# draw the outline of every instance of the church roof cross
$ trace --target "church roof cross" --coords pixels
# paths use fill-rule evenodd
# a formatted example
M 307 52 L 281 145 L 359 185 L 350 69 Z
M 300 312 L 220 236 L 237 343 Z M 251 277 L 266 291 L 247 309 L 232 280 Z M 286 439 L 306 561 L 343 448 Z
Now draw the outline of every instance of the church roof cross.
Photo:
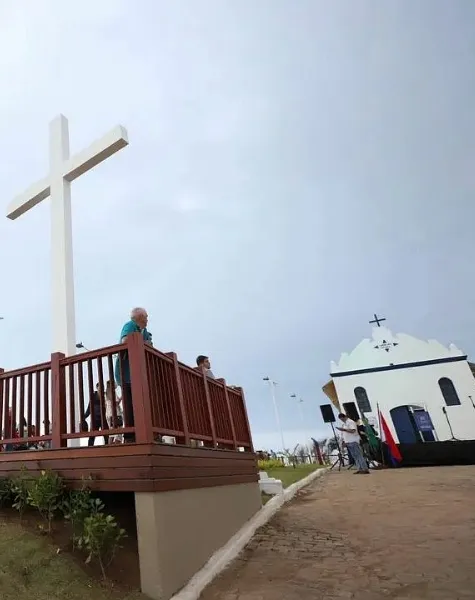
M 376 323 L 378 327 L 381 327 L 380 323 L 386 321 L 386 318 L 378 318 L 376 314 L 374 314 L 374 320 L 369 321 L 369 325 L 370 324 Z

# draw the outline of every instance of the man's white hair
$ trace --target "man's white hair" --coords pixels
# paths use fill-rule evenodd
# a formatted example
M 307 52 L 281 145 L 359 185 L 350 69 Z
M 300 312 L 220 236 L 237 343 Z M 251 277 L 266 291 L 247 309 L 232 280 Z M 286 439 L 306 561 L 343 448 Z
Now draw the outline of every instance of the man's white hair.
M 147 313 L 146 309 L 145 309 L 142 307 L 136 307 L 134 308 L 133 308 L 130 315 L 131 317 L 131 319 L 133 319 L 138 316 L 142 315 L 146 315 Z

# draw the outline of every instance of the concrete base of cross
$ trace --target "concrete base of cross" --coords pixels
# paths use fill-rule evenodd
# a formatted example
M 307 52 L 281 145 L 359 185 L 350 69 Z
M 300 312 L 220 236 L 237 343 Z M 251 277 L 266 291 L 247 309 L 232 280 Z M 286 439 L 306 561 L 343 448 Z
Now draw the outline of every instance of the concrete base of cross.
M 283 486 L 282 481 L 274 478 L 270 478 L 266 472 L 260 470 L 259 475 L 259 483 L 260 491 L 269 495 L 277 495 L 283 493 Z

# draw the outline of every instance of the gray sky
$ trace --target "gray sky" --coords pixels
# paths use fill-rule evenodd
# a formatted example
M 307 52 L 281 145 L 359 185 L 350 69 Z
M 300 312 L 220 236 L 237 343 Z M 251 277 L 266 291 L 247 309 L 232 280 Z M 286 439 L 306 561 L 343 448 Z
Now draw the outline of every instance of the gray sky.
M 0 1 L 0 134 L 2 206 L 48 171 L 48 122 L 61 111 L 70 119 L 71 152 L 78 151 L 118 122 L 129 128 L 130 146 L 73 184 L 75 275 L 78 337 L 90 348 L 115 343 L 132 305 L 147 306 L 155 345 L 190 363 L 198 353 L 210 354 L 215 373 L 245 388 L 257 446 L 278 445 L 269 393 L 261 378 L 267 374 L 279 382 L 279 397 L 289 445 L 302 439 L 300 416 L 289 396 L 293 391 L 304 399 L 305 430 L 324 433 L 318 410 L 331 362 L 371 333 L 367 322 L 375 310 L 385 316 L 391 329 L 455 344 L 474 356 L 475 286 L 472 282 L 474 257 L 475 3 L 471 0 L 332 0 L 241 0 L 97 1 Z M 1 281 L 0 364 L 7 369 L 46 360 L 51 349 L 49 204 L 47 200 L 14 223 L 0 218 Z

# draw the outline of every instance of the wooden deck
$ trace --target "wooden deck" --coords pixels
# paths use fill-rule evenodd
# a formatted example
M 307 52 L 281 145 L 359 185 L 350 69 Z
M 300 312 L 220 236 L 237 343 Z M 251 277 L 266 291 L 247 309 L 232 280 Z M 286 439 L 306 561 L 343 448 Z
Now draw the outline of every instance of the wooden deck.
M 103 491 L 163 491 L 257 481 L 257 469 L 243 392 L 241 388 L 227 386 L 225 380 L 211 380 L 202 373 L 179 362 L 174 353 L 165 354 L 144 344 L 139 333 L 127 338 L 127 343 L 66 358 L 60 354 L 53 354 L 50 362 L 8 372 L 0 371 L 0 430 L 3 434 L 0 456 L 0 477 L 11 476 L 25 468 L 33 474 L 49 469 L 59 473 L 70 486 L 78 487 L 84 477 L 90 479 L 90 487 Z M 113 422 L 109 424 L 101 417 L 101 430 L 81 427 L 87 407 L 98 383 L 102 406 L 106 382 L 113 379 L 116 356 L 129 362 L 134 422 L 120 427 L 114 410 Z M 98 437 L 125 432 L 133 433 L 136 443 L 71 447 L 79 438 Z M 32 444 L 48 445 L 51 449 L 31 450 L 14 450 Z M 162 435 L 176 439 L 176 444 L 161 443 Z
M 83 478 L 90 479 L 88 485 L 91 489 L 103 491 L 132 491 L 137 492 L 166 491 L 253 482 L 257 480 L 257 466 L 255 456 L 250 453 L 162 444 L 141 445 L 137 444 L 127 444 L 74 449 L 69 449 L 0 453 L 0 477 L 4 478 L 20 474 L 22 467 L 35 476 L 43 470 L 53 470 L 62 476 L 69 487 L 81 487 Z

